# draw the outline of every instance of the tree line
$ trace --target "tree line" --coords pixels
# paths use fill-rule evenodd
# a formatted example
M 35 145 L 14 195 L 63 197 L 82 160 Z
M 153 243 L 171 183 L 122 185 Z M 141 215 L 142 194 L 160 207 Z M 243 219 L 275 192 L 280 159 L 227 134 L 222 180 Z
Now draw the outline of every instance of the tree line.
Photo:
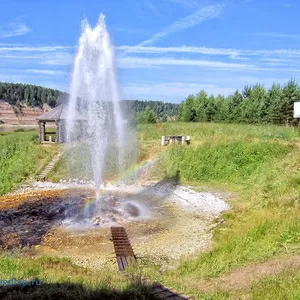
M 22 103 L 24 103 L 31 107 L 42 107 L 45 103 L 52 107 L 56 106 L 59 102 L 61 98 L 65 97 L 68 94 L 57 90 L 43 87 L 35 85 L 28 84 L 14 83 L 0 82 L 0 99 L 6 101 L 10 104 L 14 106 L 18 106 Z
M 263 85 L 259 84 L 251 86 L 245 86 L 242 91 L 236 90 L 234 94 L 227 97 L 220 95 L 216 97 L 212 95 L 209 96 L 206 92 L 202 90 L 196 95 L 189 95 L 181 105 L 178 120 L 186 122 L 192 122 L 205 121 L 209 122 L 244 123 L 254 124 L 263 123 L 267 123 L 292 126 L 297 122 L 293 117 L 293 103 L 300 100 L 300 89 L 295 80 L 291 80 L 282 86 L 276 82 L 267 90 Z
M 22 104 L 25 104 L 31 107 L 42 107 L 45 103 L 52 107 L 54 107 L 66 101 L 69 97 L 68 93 L 57 90 L 35 85 L 28 84 L 14 83 L 0 82 L 0 100 L 4 100 L 14 106 L 18 106 Z M 153 119 L 167 122 L 168 118 L 178 116 L 179 112 L 179 104 L 171 103 L 167 103 L 160 101 L 151 101 L 129 100 L 121 100 L 121 106 L 123 110 L 128 112 L 135 121 L 139 123 L 149 122 L 153 122 Z
M 162 122 L 166 122 L 171 119 L 178 117 L 180 105 L 176 103 L 168 103 L 160 101 L 154 101 L 126 100 L 122 100 L 121 103 L 122 107 L 127 114 L 131 115 L 131 119 L 136 123 L 149 123 Z

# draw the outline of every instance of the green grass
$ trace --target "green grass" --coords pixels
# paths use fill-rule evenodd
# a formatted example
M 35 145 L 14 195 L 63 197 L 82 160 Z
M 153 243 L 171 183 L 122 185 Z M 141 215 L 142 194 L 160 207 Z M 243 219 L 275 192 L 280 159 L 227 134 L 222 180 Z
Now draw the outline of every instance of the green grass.
M 207 139 L 212 142 L 217 139 L 221 139 L 240 140 L 257 138 L 265 140 L 277 140 L 290 141 L 298 136 L 297 128 L 289 128 L 272 125 L 256 125 L 234 124 L 206 123 L 190 123 L 170 122 L 168 123 L 164 123 L 151 125 L 147 124 L 142 124 L 138 126 L 138 131 L 141 138 L 145 141 L 154 140 L 158 143 L 160 143 L 161 136 L 176 135 L 190 135 L 192 138 L 192 143 L 198 142 Z
M 37 131 L 27 131 L 25 132 L 16 132 L 2 133 L 0 136 L 0 195 L 10 192 L 26 179 L 30 176 L 35 176 L 40 168 L 44 166 L 54 154 L 57 148 L 49 147 L 44 147 L 38 143 Z
M 228 141 L 215 144 L 207 142 L 200 146 L 196 147 L 172 147 L 167 153 L 166 159 L 170 162 L 168 165 L 168 173 L 174 174 L 180 169 L 181 179 L 185 180 L 220 181 L 228 182 L 245 185 L 253 182 L 257 174 L 263 171 L 269 163 L 272 163 L 288 154 L 290 150 L 290 146 L 282 144 L 278 142 L 268 141 L 235 141 L 229 142 Z
M 252 295 L 253 299 L 260 299 L 265 300 L 270 299 L 300 299 L 300 272 L 299 270 L 295 272 L 289 271 L 287 270 L 281 274 L 276 276 L 272 276 L 265 279 L 260 280 L 252 286 Z
M 172 176 L 179 171 L 181 183 L 193 185 L 196 189 L 200 186 L 207 186 L 207 189 L 234 192 L 229 200 L 232 209 L 221 216 L 226 221 L 214 230 L 213 247 L 205 253 L 200 253 L 192 259 L 183 258 L 178 269 L 166 271 L 162 274 L 150 266 L 142 271 L 149 277 L 188 294 L 194 294 L 203 299 L 221 299 L 234 298 L 233 293 L 219 291 L 212 295 L 208 295 L 202 291 L 200 282 L 208 278 L 212 279 L 253 263 L 259 263 L 274 257 L 283 257 L 293 255 L 300 252 L 300 143 L 296 129 L 272 126 L 261 126 L 202 123 L 169 123 L 165 124 L 143 125 L 138 126 L 138 145 L 139 157 L 146 157 L 152 153 L 153 149 L 158 149 L 162 135 L 191 135 L 191 146 L 168 146 L 162 154 L 159 166 L 166 176 Z M 71 269 L 69 262 L 59 261 L 54 269 L 49 262 L 26 260 L 29 258 L 18 258 L 0 262 L 0 276 L 9 276 L 16 273 L 22 276 L 38 276 L 50 283 L 61 283 L 68 282 L 81 285 L 89 289 L 94 289 L 107 281 L 103 274 L 97 276 L 86 269 Z M 249 298 L 262 299 L 264 294 L 274 296 L 279 295 L 281 299 L 299 299 L 299 273 L 287 274 L 287 279 L 282 275 L 272 278 L 268 278 L 253 285 L 253 294 L 247 294 Z M 0 143 L 7 139 L 7 153 L 14 153 L 8 159 L 18 165 L 16 153 L 24 151 L 28 154 L 20 157 L 28 159 L 23 164 L 34 165 L 32 157 L 38 146 L 31 133 L 15 133 L 13 139 L 6 134 L 0 136 Z M 110 288 L 126 289 L 132 282 L 120 280 L 114 271 L 108 271 L 106 275 L 110 278 Z M 52 174 L 53 178 L 59 178 L 66 175 L 66 166 L 62 160 Z M 22 141 L 18 143 L 16 137 L 27 140 L 25 148 L 21 147 Z M 78 174 L 84 166 L 77 165 Z M 72 279 L 67 276 L 74 272 Z M 11 167 L 6 165 L 5 172 Z
M 20 254 L 14 255 L 6 253 L 0 253 L 0 276 L 1 280 L 9 280 L 15 278 L 18 280 L 25 280 L 29 281 L 37 279 L 41 282 L 40 286 L 32 287 L 27 286 L 23 287 L 8 287 L 0 289 L 0 297 L 4 295 L 10 299 L 107 299 L 153 299 L 149 287 L 141 284 L 115 271 L 113 265 L 104 272 L 94 271 L 72 264 L 70 260 L 61 258 L 43 257 L 32 259 Z
M 194 259 L 184 258 L 178 269 L 166 272 L 162 275 L 154 270 L 150 271 L 149 276 L 186 292 L 201 294 L 201 285 L 195 284 L 200 280 L 217 277 L 253 262 L 261 262 L 273 257 L 278 257 L 298 253 L 300 249 L 300 160 L 299 153 L 300 145 L 296 129 L 271 126 L 259 126 L 203 123 L 171 123 L 160 126 L 143 125 L 139 127 L 144 140 L 159 143 L 161 135 L 191 135 L 191 146 L 169 145 L 160 162 L 165 166 L 167 176 L 172 176 L 179 171 L 181 183 L 195 186 L 206 186 L 213 190 L 234 192 L 233 197 L 229 199 L 232 209 L 221 216 L 226 221 L 214 231 L 213 247 L 209 252 L 200 254 Z
M 87 144 L 81 143 L 73 147 L 69 146 L 65 147 L 65 151 L 63 156 L 53 169 L 47 176 L 52 182 L 57 182 L 61 179 L 77 178 L 83 180 L 93 180 L 93 170 L 91 166 L 91 160 L 90 151 Z M 108 150 L 105 159 L 103 171 L 103 175 L 104 179 L 112 179 L 123 171 L 119 169 L 118 159 L 119 155 L 118 148 L 114 143 L 108 145 Z M 139 142 L 136 144 L 128 144 L 125 149 L 123 148 L 125 154 L 123 160 L 123 165 L 124 169 L 128 168 L 136 163 L 136 161 L 144 158 L 151 147 L 150 148 Z

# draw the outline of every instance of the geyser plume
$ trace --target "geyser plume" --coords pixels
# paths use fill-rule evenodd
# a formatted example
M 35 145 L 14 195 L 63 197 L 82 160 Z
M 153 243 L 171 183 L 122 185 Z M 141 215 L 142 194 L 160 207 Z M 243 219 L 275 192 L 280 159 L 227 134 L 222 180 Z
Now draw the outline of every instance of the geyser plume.
M 100 190 L 106 165 L 111 168 L 119 169 L 118 171 L 124 167 L 124 161 L 126 145 L 124 136 L 126 123 L 120 107 L 120 98 L 115 69 L 114 51 L 105 23 L 105 17 L 101 14 L 95 28 L 91 28 L 86 19 L 82 23 L 82 32 L 79 42 L 78 52 L 75 59 L 73 72 L 70 87 L 70 96 L 66 115 L 66 136 L 69 153 L 68 156 L 72 156 L 72 166 L 77 165 L 78 172 L 89 172 L 92 168 L 95 183 L 96 193 Z M 128 134 L 126 138 L 128 141 Z

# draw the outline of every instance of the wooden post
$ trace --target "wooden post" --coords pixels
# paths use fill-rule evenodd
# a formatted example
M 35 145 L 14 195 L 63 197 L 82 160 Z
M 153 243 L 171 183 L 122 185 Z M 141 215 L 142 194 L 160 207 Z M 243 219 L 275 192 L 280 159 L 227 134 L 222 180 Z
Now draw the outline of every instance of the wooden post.
M 39 140 L 42 144 L 45 140 L 45 122 L 39 122 Z
M 52 142 L 52 136 L 50 134 L 49 138 L 49 142 Z
M 58 121 L 56 121 L 56 138 L 55 142 L 57 143 L 61 143 L 62 141 L 61 134 L 62 136 L 61 123 Z

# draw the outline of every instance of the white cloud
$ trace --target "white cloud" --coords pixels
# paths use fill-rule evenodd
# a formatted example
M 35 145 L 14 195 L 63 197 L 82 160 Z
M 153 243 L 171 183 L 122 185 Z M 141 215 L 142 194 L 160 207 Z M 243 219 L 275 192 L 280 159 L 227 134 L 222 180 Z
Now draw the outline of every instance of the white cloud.
M 125 45 L 123 46 L 116 47 L 117 50 L 122 51 L 126 53 L 151 54 L 162 54 L 173 53 L 177 54 L 184 53 L 210 55 L 227 56 L 232 59 L 236 59 L 243 60 L 256 56 L 265 57 L 272 57 L 276 56 L 281 57 L 300 57 L 300 49 L 285 49 L 263 50 L 237 49 L 223 48 L 196 47 L 192 46 L 166 47 L 144 46 L 129 46 Z
M 26 69 L 23 71 L 30 73 L 38 74 L 51 75 L 57 76 L 60 75 L 66 75 L 66 72 L 64 72 L 60 70 L 55 70 L 39 69 Z
M 1 55 L 1 58 L 16 59 L 18 60 L 23 59 L 21 60 L 26 59 L 39 59 L 40 57 L 41 56 L 33 55 L 21 55 L 7 54 L 3 54 L 5 55 Z
M 134 83 L 128 84 L 123 87 L 123 99 L 131 99 L 135 98 L 144 99 L 159 99 L 166 99 L 169 101 L 179 101 L 183 100 L 190 94 L 195 94 L 199 92 L 203 89 L 209 94 L 213 94 L 216 95 L 220 94 L 224 95 L 228 95 L 234 92 L 236 88 L 218 86 L 218 85 L 202 83 L 171 82 L 167 82 L 157 83 L 145 82 L 147 83 Z
M 268 37 L 279 38 L 296 39 L 300 39 L 300 34 L 283 33 L 273 32 L 258 32 L 254 35 Z
M 148 29 L 137 28 L 121 27 L 113 27 L 112 30 L 118 32 L 133 34 L 137 34 L 146 35 L 150 34 L 152 32 Z
M 30 32 L 31 30 L 28 26 L 24 24 L 19 24 L 11 23 L 9 24 L 4 26 L 0 26 L 0 38 L 7 38 L 15 36 L 19 36 L 24 35 Z
M 118 63 L 119 67 L 124 68 L 141 68 L 153 66 L 173 65 L 182 66 L 194 66 L 211 68 L 236 70 L 237 69 L 245 69 L 254 68 L 254 66 L 246 64 L 239 64 L 229 63 L 217 61 L 212 61 L 192 59 L 180 59 L 164 57 L 152 58 L 130 57 L 125 58 L 119 58 Z
M 46 54 L 41 57 L 42 59 L 41 64 L 50 65 L 63 66 L 70 65 L 73 63 L 74 59 L 74 55 L 70 53 L 57 51 L 58 52 L 48 53 Z
M 147 0 L 145 3 L 148 7 L 149 8 L 153 11 L 156 15 L 161 16 L 160 12 L 158 11 L 156 7 L 152 4 L 151 0 Z
M 5 58 L 8 63 L 8 59 L 19 62 L 20 60 L 24 60 L 23 62 L 27 62 L 25 60 L 32 60 L 28 63 L 35 63 L 44 65 L 63 66 L 67 66 L 72 64 L 73 60 L 73 56 L 71 53 L 65 52 L 53 52 L 48 53 L 40 53 L 32 55 L 22 54 L 2 54 L 0 58 L 0 61 Z
M 195 0 L 165 0 L 165 1 L 181 5 L 188 8 L 193 9 L 199 8 L 199 2 L 198 2 Z
M 126 45 L 117 47 L 115 48 L 118 50 L 124 51 L 132 53 L 158 54 L 173 53 L 194 53 L 198 54 L 219 55 L 239 55 L 240 51 L 239 50 L 231 49 L 215 48 L 199 47 L 188 46 L 172 47 L 166 47 L 144 46 L 129 46 Z
M 4 46 L 4 47 L 0 45 L 0 50 L 1 52 L 5 51 L 24 52 L 49 52 L 53 51 L 71 49 L 76 47 L 73 46 L 33 46 L 35 47 L 29 46 L 20 45 L 16 46 Z
M 216 5 L 212 5 L 206 6 L 198 10 L 192 14 L 178 20 L 173 23 L 154 35 L 150 38 L 142 42 L 137 46 L 144 46 L 152 44 L 157 41 L 169 35 L 184 29 L 187 29 L 195 26 L 201 23 L 217 17 L 220 15 L 223 9 L 223 4 L 218 4 Z

